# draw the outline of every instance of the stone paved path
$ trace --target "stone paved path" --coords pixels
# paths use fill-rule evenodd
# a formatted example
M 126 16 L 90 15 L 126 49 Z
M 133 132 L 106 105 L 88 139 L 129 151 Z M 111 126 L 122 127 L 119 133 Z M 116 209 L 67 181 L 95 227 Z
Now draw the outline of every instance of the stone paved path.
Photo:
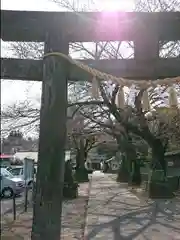
M 115 182 L 110 174 L 105 175 L 101 174 L 93 174 L 92 178 L 91 189 L 88 208 L 87 224 L 85 238 L 87 240 L 107 240 L 176 240 L 180 239 L 180 200 L 167 201 L 163 200 L 146 202 L 140 199 L 127 190 L 127 186 L 124 184 L 119 184 Z

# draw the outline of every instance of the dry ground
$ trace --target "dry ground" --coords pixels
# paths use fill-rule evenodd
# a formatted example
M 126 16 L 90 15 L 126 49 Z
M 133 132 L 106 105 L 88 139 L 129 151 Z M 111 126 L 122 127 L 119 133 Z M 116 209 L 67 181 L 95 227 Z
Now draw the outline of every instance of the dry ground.
M 80 184 L 79 191 L 79 196 L 77 199 L 65 201 L 63 205 L 62 224 L 62 240 L 79 240 L 84 238 L 84 231 L 86 214 L 86 210 L 88 201 L 89 189 L 89 183 Z M 16 221 L 12 221 L 12 213 L 2 217 L 1 222 L 1 240 L 23 240 L 21 239 L 30 240 L 31 238 L 32 215 L 32 208 L 29 208 L 27 213 L 19 213 Z

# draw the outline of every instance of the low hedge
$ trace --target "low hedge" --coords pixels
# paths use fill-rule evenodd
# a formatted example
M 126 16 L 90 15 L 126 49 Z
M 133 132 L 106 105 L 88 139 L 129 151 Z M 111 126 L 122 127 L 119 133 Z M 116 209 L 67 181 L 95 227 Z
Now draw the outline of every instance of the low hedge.
M 177 176 L 168 176 L 168 180 L 167 178 L 168 182 L 169 188 L 172 189 L 173 192 L 178 191 L 180 188 L 180 175 L 179 177 Z M 148 174 L 143 174 L 143 178 L 142 176 L 143 182 L 146 182 L 147 184 L 148 180 Z

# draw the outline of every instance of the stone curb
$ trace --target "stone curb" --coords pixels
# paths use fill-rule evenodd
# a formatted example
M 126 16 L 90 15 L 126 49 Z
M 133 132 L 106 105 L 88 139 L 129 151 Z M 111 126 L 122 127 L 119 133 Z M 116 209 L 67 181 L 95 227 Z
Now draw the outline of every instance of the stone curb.
M 88 196 L 87 204 L 85 210 L 84 219 L 85 217 L 84 230 L 82 236 L 82 240 L 86 240 L 87 233 L 88 221 L 88 212 L 90 199 L 92 186 L 93 179 L 93 175 L 92 174 L 90 181 L 89 181 Z

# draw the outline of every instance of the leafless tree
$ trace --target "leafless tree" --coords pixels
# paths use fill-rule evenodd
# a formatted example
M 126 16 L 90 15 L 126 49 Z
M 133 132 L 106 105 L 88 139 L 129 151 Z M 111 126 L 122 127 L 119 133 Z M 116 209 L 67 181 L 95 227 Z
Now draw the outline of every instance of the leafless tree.
M 136 150 L 133 145 L 133 135 L 138 137 L 147 143 L 149 147 L 152 151 L 152 170 L 162 169 L 166 177 L 166 162 L 164 156 L 166 151 L 168 147 L 169 142 L 174 138 L 179 139 L 179 124 L 180 126 L 179 117 L 179 109 L 177 108 L 168 110 L 168 108 L 164 106 L 165 112 L 163 116 L 162 108 L 158 105 L 165 103 L 167 97 L 162 95 L 166 89 L 165 87 L 154 89 L 149 89 L 149 94 L 151 102 L 155 110 L 152 112 L 148 112 L 144 111 L 142 105 L 142 98 L 144 90 L 139 90 L 133 91 L 135 96 L 133 102 L 131 104 L 127 104 L 123 109 L 117 107 L 115 103 L 115 99 L 118 92 L 119 86 L 115 84 L 111 94 L 105 83 L 99 83 L 99 87 L 104 104 L 97 107 L 92 107 L 91 111 L 88 105 L 88 112 L 86 106 L 81 110 L 83 115 L 91 120 L 91 121 L 104 127 L 104 131 L 107 132 L 115 137 L 119 143 L 121 147 L 121 151 L 123 151 L 128 155 L 128 159 L 136 159 Z M 148 115 L 149 113 L 152 115 L 149 119 Z M 173 123 L 171 126 L 171 121 Z

